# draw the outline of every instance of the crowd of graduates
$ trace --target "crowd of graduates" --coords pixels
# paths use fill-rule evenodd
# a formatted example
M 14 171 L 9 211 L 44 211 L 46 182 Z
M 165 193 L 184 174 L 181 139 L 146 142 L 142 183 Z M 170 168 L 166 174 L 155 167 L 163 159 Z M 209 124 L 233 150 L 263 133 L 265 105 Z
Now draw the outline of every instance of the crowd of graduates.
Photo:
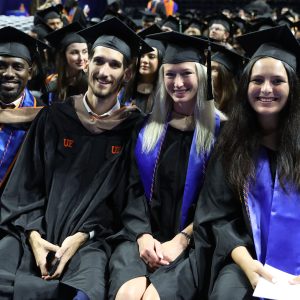
M 8 25 L 0 30 L 0 299 L 145 299 L 217 299 L 228 300 L 255 299 L 253 291 L 262 277 L 275 286 L 279 279 L 268 269 L 268 265 L 293 275 L 287 285 L 300 285 L 300 239 L 298 227 L 300 223 L 300 104 L 299 66 L 300 62 L 299 25 L 300 13 L 288 7 L 270 7 L 264 0 L 257 0 L 232 12 L 226 9 L 206 15 L 194 10 L 183 12 L 173 3 L 159 9 L 158 1 L 150 1 L 139 19 L 129 17 L 119 1 L 109 1 L 102 18 L 90 20 L 75 0 L 62 5 L 48 1 L 37 10 L 33 27 L 28 34 Z

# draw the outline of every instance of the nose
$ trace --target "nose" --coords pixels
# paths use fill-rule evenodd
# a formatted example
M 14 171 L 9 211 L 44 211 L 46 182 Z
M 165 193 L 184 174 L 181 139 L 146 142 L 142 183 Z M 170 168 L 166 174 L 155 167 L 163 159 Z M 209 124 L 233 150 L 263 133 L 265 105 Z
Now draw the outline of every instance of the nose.
M 183 86 L 183 82 L 182 75 L 181 77 L 178 73 L 175 77 L 174 82 L 174 87 L 178 87 L 176 88 Z
M 100 66 L 98 74 L 102 77 L 108 77 L 109 70 L 110 68 L 108 63 L 104 63 L 104 64 Z
M 266 80 L 263 84 L 261 90 L 263 93 L 268 94 L 272 92 L 272 86 L 270 82 L 271 81 Z
M 11 78 L 12 77 L 14 77 L 14 74 L 12 66 L 8 66 L 5 70 L 3 74 L 3 76 Z
M 145 56 L 141 58 L 141 64 L 148 64 L 149 62 L 149 60 L 147 56 Z

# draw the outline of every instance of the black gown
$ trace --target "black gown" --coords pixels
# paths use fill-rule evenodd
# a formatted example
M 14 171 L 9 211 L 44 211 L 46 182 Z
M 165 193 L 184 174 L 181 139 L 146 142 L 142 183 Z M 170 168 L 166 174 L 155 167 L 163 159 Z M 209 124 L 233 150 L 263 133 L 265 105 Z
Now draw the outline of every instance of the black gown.
M 125 121 L 111 130 L 95 135 L 83 127 L 75 111 L 72 98 L 65 103 L 59 103 L 43 109 L 32 125 L 8 183 L 1 199 L 1 227 L 7 234 L 0 242 L 0 299 L 8 299 L 13 295 L 15 299 L 23 299 L 23 294 L 28 299 L 57 299 L 60 287 L 65 286 L 84 291 L 90 299 L 105 299 L 106 267 L 110 249 L 104 238 L 121 229 L 120 216 L 124 203 L 124 198 L 128 175 L 129 164 L 128 155 L 129 139 L 140 114 L 133 111 Z M 27 240 L 27 233 L 31 230 L 38 230 L 43 238 L 52 243 L 60 245 L 65 238 L 77 232 L 86 232 L 95 231 L 95 237 L 84 244 L 70 260 L 59 280 L 44 281 L 40 277 L 40 272 L 36 265 L 30 246 Z M 9 254 L 10 259 L 2 259 Z M 116 147 L 122 151 L 113 151 Z
M 148 204 L 144 194 L 144 189 L 140 179 L 139 173 L 135 160 L 132 166 L 127 207 L 123 213 L 123 219 L 126 232 L 116 237 L 126 242 L 120 244 L 112 255 L 110 262 L 110 281 L 109 298 L 113 300 L 121 285 L 131 279 L 142 276 L 146 276 L 158 291 L 161 299 L 168 299 L 169 295 L 179 293 L 182 295 L 192 293 L 192 289 L 174 291 L 178 286 L 174 280 L 180 280 L 181 267 L 175 268 L 188 254 L 187 250 L 168 266 L 161 267 L 153 273 L 149 272 L 144 262 L 140 259 L 136 240 L 138 236 L 144 233 L 150 233 L 158 240 L 162 243 L 172 239 L 180 230 L 180 214 L 190 150 L 193 137 L 193 131 L 181 131 L 170 126 L 169 125 L 161 152 L 156 173 L 152 204 Z M 195 205 L 191 205 L 186 226 L 192 223 L 195 209 Z M 191 275 L 185 279 L 191 278 L 191 283 L 194 287 L 193 278 Z M 134 154 L 134 147 L 132 150 L 132 157 Z M 167 272 L 172 272 L 166 276 L 164 276 Z
M 235 195 L 226 178 L 225 171 L 219 158 L 213 157 L 209 163 L 203 187 L 200 194 L 195 215 L 194 228 L 195 252 L 190 258 L 191 264 L 195 263 L 197 267 L 198 295 L 201 299 L 205 299 L 208 293 L 208 298 L 212 300 L 227 300 L 254 299 L 252 296 L 253 292 L 249 281 L 240 267 L 235 264 L 231 258 L 231 253 L 233 249 L 239 246 L 245 246 L 248 250 L 253 258 L 256 259 L 255 250 L 251 226 L 244 201 Z M 276 152 L 268 150 L 271 172 L 274 181 L 276 169 Z

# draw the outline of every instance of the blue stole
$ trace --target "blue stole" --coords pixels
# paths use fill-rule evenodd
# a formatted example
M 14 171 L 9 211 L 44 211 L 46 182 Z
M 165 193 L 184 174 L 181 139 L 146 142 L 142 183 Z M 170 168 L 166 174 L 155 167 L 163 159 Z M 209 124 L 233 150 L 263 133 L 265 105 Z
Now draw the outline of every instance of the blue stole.
M 272 179 L 269 161 L 267 153 L 265 149 L 261 149 L 256 166 L 256 176 L 255 181 L 249 185 L 249 190 L 247 202 L 249 214 L 257 257 L 260 262 L 268 264 L 274 267 L 294 275 L 300 275 L 300 195 L 294 187 L 286 182 L 285 186 L 286 192 L 281 188 L 277 172 L 273 189 L 272 184 Z
M 16 129 L 8 125 L 1 126 L 0 135 L 0 186 L 1 186 L 6 177 L 7 174 L 10 170 L 10 168 L 23 141 L 26 131 L 20 129 Z M 35 106 L 35 100 L 32 94 L 25 88 L 25 93 L 19 107 L 31 107 Z
M 189 159 L 184 190 L 181 210 L 180 225 L 180 230 L 184 229 L 187 225 L 188 211 L 192 204 L 196 202 L 198 195 L 203 184 L 206 166 L 210 156 L 211 151 L 197 154 L 196 147 L 196 135 L 194 130 L 194 133 L 190 152 Z M 168 122 L 164 126 L 164 130 L 155 147 L 151 152 L 146 153 L 142 151 L 142 143 L 145 129 L 145 125 L 139 133 L 135 150 L 135 156 L 137 163 L 140 176 L 148 203 L 150 203 L 152 199 L 156 172 L 161 150 L 166 134 L 168 126 Z M 218 115 L 215 116 L 215 136 L 218 136 L 220 125 L 220 119 Z

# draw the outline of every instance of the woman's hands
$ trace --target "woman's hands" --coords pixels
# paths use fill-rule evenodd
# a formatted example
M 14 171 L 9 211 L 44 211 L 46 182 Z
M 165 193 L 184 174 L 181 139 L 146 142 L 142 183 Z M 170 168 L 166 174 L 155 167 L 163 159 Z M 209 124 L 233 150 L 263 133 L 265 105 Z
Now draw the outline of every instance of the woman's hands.
M 271 273 L 266 270 L 262 264 L 258 261 L 253 259 L 246 248 L 246 247 L 241 246 L 234 249 L 231 254 L 232 258 L 236 264 L 238 264 L 244 272 L 251 284 L 254 290 L 256 286 L 260 277 L 262 277 L 271 282 L 276 283 L 276 279 Z

